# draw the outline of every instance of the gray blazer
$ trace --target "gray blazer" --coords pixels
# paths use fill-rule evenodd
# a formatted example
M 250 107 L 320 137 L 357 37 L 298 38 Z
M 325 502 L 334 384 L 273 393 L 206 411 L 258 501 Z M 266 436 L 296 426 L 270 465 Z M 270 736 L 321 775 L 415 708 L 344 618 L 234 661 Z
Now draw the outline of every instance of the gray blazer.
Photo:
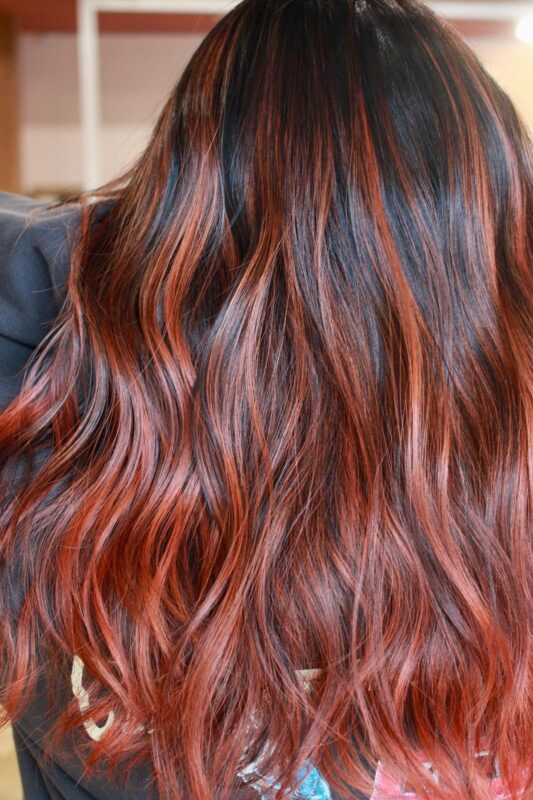
M 19 390 L 23 376 L 23 368 L 32 352 L 51 326 L 63 302 L 68 271 L 70 244 L 79 219 L 79 208 L 74 204 L 43 213 L 46 203 L 0 191 L 0 406 L 5 406 Z

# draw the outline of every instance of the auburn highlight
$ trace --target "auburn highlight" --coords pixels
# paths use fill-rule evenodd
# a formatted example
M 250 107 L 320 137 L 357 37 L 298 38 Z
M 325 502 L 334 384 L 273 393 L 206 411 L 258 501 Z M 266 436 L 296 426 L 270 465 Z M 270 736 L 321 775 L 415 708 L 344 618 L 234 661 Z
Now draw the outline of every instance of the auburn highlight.
M 154 788 L 164 800 L 252 797 L 279 798 L 296 791 L 302 766 L 311 761 L 341 798 L 398 796 L 376 793 L 376 771 L 383 769 L 422 799 L 488 800 L 496 768 L 508 798 L 533 799 L 533 396 L 532 141 L 510 100 L 452 28 L 415 0 L 243 0 L 206 35 L 168 98 L 144 153 L 119 179 L 73 199 L 81 213 L 61 309 L 28 364 L 20 393 L 0 414 L 0 582 L 0 639 L 0 698 L 6 719 L 16 720 L 40 679 L 52 688 L 58 673 L 72 681 L 73 695 L 55 708 L 46 745 L 57 754 L 66 735 L 74 732 L 89 771 L 103 765 L 117 779 L 141 763 L 151 764 Z

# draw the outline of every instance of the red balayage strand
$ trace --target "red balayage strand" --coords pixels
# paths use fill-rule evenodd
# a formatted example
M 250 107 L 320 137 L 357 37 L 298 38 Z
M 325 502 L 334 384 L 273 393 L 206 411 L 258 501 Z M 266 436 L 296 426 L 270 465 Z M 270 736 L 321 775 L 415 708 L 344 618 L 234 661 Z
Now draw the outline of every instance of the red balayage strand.
M 92 703 L 85 709 L 74 696 L 58 717 L 47 744 L 57 753 L 65 731 L 100 731 L 79 741 L 90 770 L 105 761 L 120 776 L 138 762 L 153 764 L 154 784 L 163 800 L 216 800 L 259 795 L 246 784 L 249 764 L 261 778 L 279 771 L 279 786 L 261 796 L 282 798 L 306 760 L 315 763 L 340 798 L 371 794 L 378 765 L 425 800 L 489 800 L 496 767 L 509 800 L 533 799 L 533 395 L 532 152 L 530 139 L 511 102 L 453 30 L 420 3 L 404 0 L 243 0 L 206 35 L 165 104 L 145 152 L 124 176 L 79 198 L 80 226 L 60 315 L 29 363 L 21 392 L 0 415 L 0 570 L 4 586 L 16 562 L 22 594 L 16 608 L 3 591 L 0 603 L 1 701 L 8 719 L 18 718 L 36 678 L 36 653 L 46 646 L 53 672 L 80 677 Z M 426 760 L 439 777 L 429 781 Z M 306 686 L 303 669 L 316 669 Z

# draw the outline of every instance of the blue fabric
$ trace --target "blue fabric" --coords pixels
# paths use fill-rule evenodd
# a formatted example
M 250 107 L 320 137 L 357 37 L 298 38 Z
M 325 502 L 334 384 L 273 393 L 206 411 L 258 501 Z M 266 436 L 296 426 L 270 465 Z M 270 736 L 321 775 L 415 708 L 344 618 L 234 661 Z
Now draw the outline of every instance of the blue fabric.
M 301 781 L 295 793 L 290 796 L 292 800 L 332 800 L 332 795 L 328 784 L 316 767 L 308 762 L 297 773 L 297 778 Z M 268 782 L 273 790 L 278 790 L 282 784 L 276 782 L 274 778 L 263 778 L 261 783 Z M 263 794 L 261 789 L 259 789 L 261 800 L 269 800 L 269 796 Z
M 327 783 L 317 768 L 312 765 L 312 768 L 300 785 L 295 795 L 295 800 L 316 800 L 331 800 L 331 792 Z M 306 771 L 304 768 L 299 775 L 304 776 Z

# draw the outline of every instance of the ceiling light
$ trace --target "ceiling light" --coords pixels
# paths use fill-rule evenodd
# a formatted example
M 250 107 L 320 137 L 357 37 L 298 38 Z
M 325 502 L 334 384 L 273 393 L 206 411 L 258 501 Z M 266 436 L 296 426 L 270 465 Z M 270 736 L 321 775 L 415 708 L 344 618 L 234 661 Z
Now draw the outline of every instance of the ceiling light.
M 533 13 L 529 14 L 520 21 L 516 29 L 516 35 L 518 39 L 524 42 L 528 43 L 533 44 Z

